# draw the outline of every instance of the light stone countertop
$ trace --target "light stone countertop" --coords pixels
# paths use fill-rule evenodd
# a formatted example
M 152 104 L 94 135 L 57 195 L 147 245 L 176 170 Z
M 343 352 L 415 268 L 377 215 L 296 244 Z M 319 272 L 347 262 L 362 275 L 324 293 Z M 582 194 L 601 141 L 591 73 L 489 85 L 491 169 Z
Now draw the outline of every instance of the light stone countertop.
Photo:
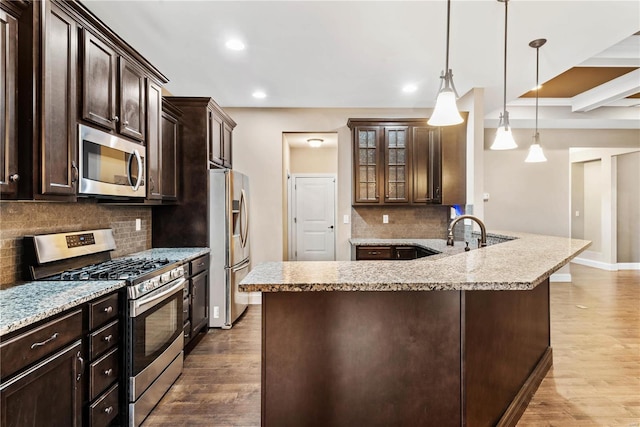
M 126 286 L 126 282 L 122 280 L 82 281 L 46 281 L 42 280 L 23 283 L 0 291 L 0 336 L 27 326 L 117 290 Z M 131 258 L 166 258 L 171 261 L 186 262 L 210 252 L 209 248 L 155 248 L 123 256 L 116 259 Z
M 514 232 L 490 232 L 491 237 L 511 240 L 477 249 L 474 243 L 470 244 L 472 251 L 464 252 L 464 242 L 456 242 L 453 249 L 446 250 L 445 240 L 379 239 L 352 239 L 353 245 L 393 244 L 416 244 L 437 250 L 444 249 L 443 256 L 437 255 L 410 261 L 378 261 L 268 262 L 256 266 L 240 284 L 240 290 L 249 292 L 318 291 L 423 291 L 446 290 L 531 290 L 589 246 L 591 241 Z

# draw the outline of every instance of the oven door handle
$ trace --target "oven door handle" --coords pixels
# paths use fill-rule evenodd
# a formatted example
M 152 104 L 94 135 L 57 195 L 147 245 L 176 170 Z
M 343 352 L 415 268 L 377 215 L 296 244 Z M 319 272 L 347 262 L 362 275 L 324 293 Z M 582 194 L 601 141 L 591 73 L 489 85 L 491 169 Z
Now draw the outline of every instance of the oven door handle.
M 175 294 L 182 291 L 186 280 L 185 278 L 181 278 L 167 289 L 157 293 L 152 293 L 147 296 L 131 302 L 129 317 L 135 317 L 153 307 L 159 303 L 169 298 Z

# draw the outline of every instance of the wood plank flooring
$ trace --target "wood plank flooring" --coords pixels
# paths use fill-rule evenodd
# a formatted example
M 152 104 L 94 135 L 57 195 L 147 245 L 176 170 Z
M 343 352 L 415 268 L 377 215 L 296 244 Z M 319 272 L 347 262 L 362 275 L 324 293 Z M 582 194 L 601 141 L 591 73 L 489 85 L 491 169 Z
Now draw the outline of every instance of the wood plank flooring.
M 543 381 L 519 422 L 517 427 L 542 426 L 572 427 L 609 426 L 640 427 L 640 271 L 609 272 L 573 264 L 571 268 L 573 283 L 551 283 L 551 331 L 554 365 Z M 231 330 L 210 329 L 186 359 L 183 373 L 145 422 L 142 427 L 221 426 L 256 427 L 260 425 L 260 343 L 261 313 L 260 306 L 251 306 Z

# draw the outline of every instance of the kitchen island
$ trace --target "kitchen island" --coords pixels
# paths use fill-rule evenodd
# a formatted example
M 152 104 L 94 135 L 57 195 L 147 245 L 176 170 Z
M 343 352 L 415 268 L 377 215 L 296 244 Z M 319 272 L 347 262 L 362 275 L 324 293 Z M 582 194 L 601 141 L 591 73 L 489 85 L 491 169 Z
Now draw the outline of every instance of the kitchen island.
M 264 263 L 254 268 L 241 284 L 242 291 L 262 291 L 263 328 L 262 337 L 262 425 L 267 427 L 304 425 L 333 426 L 367 425 L 474 426 L 515 425 L 540 382 L 552 364 L 549 313 L 549 276 L 587 247 L 591 242 L 565 238 L 506 232 L 500 235 L 516 239 L 464 253 L 464 242 L 458 242 L 445 253 L 413 261 L 303 262 Z

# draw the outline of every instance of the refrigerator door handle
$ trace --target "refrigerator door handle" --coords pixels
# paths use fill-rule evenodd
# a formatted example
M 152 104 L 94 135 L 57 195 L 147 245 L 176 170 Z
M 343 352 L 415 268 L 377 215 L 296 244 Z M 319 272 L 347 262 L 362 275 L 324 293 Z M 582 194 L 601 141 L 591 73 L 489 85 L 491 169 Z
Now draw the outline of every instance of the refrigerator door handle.
M 250 261 L 248 258 L 247 260 L 236 266 L 231 268 L 231 272 L 235 273 L 239 271 L 243 270 L 249 267 Z
M 246 247 L 248 236 L 249 226 L 248 222 L 249 220 L 249 216 L 247 206 L 245 190 L 243 188 L 241 191 L 240 204 L 240 208 L 241 212 L 244 216 L 244 226 L 241 220 L 240 223 L 240 234 L 241 244 L 243 248 Z

